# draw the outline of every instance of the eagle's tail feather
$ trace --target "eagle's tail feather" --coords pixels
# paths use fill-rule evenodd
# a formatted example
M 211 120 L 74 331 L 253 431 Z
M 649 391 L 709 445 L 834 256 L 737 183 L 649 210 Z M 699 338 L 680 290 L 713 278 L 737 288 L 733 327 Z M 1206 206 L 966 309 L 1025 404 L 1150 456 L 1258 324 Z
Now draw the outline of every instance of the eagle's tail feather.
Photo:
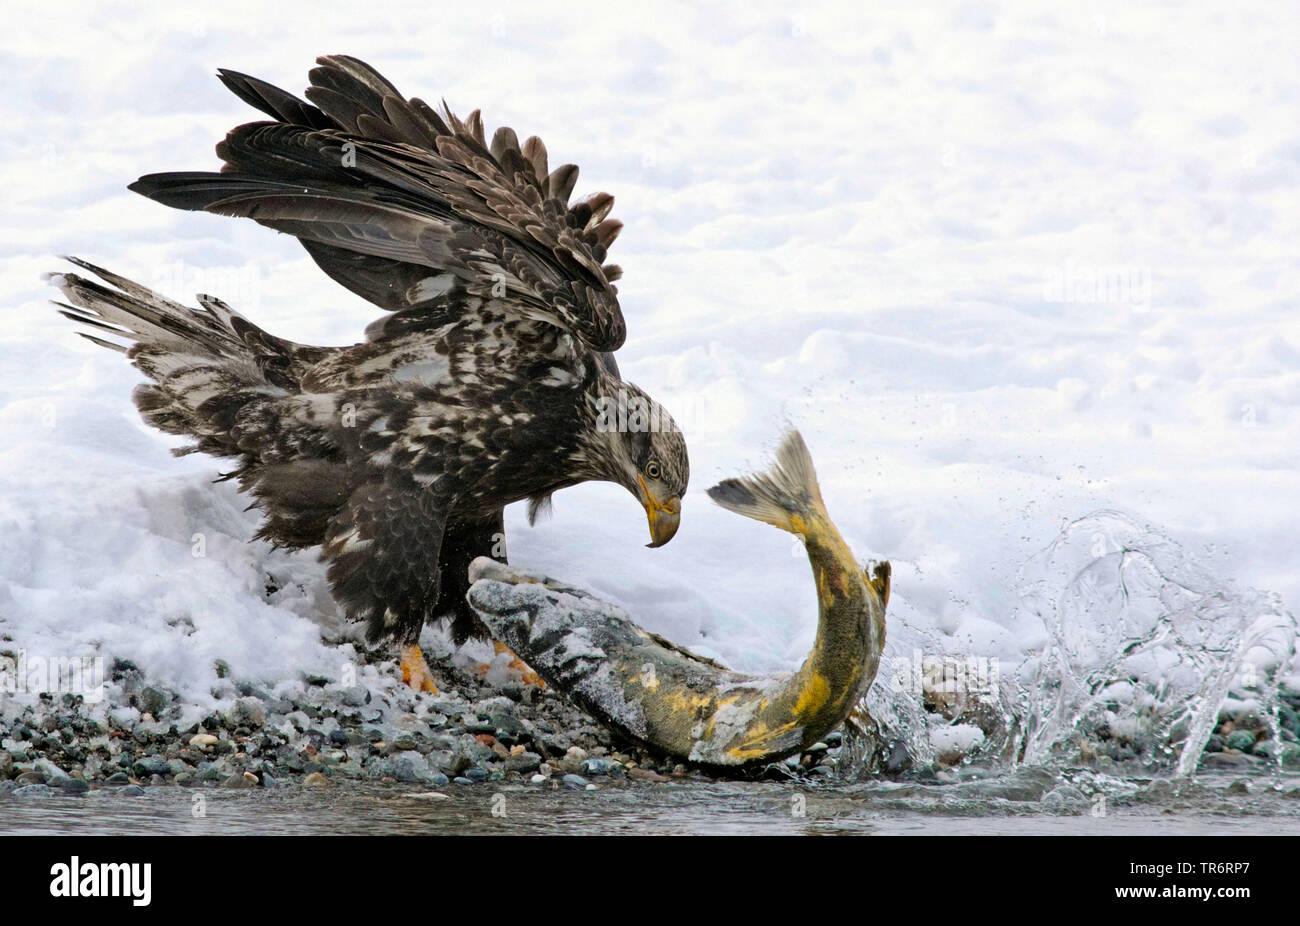
M 178 449 L 179 454 L 196 449 L 223 457 L 241 453 L 229 430 L 233 411 L 259 398 L 284 396 L 289 392 L 274 374 L 283 366 L 284 356 L 275 356 L 279 342 L 248 323 L 218 299 L 200 295 L 201 309 L 186 307 L 128 279 L 71 256 L 68 261 L 99 278 L 98 282 L 75 273 L 50 273 L 47 278 L 61 289 L 67 303 L 54 302 L 62 315 L 96 330 L 96 334 L 80 333 L 96 344 L 122 352 L 154 382 L 137 387 L 132 397 L 146 421 L 164 431 L 196 439 L 197 447 Z M 108 335 L 134 342 L 124 346 L 100 335 Z
M 726 479 L 708 490 L 709 497 L 722 507 L 748 517 L 768 523 L 792 533 L 807 537 L 815 525 L 828 521 L 810 454 L 799 432 L 793 430 L 787 434 L 779 448 L 775 464 L 766 472 L 746 477 Z
M 55 303 L 65 317 L 140 343 L 190 350 L 198 347 L 218 355 L 243 346 L 230 326 L 231 312 L 216 301 L 204 311 L 191 309 L 170 300 L 128 279 L 74 257 L 65 257 L 69 262 L 95 275 L 109 285 L 71 273 L 47 273 L 47 279 L 60 289 L 72 304 Z

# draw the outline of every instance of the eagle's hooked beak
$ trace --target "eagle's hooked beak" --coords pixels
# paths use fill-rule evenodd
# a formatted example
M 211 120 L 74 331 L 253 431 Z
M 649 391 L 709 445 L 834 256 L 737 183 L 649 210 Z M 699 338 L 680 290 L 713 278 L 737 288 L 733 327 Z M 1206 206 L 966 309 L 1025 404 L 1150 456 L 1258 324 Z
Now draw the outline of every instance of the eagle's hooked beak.
M 652 542 L 646 545 L 651 548 L 661 547 L 670 541 L 678 530 L 680 519 L 680 497 L 673 497 L 662 501 L 647 487 L 643 478 L 638 474 L 638 482 L 640 487 L 641 501 L 646 511 Z

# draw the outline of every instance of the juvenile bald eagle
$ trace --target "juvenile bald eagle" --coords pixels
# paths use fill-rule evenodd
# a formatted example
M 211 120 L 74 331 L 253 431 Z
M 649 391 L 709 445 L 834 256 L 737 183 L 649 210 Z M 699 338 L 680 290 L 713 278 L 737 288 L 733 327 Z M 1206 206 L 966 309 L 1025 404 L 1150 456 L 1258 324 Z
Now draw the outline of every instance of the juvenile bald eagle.
M 477 555 L 504 557 L 502 506 L 528 498 L 530 520 L 556 490 L 590 479 L 616 482 L 631 491 L 646 510 L 653 547 L 674 536 L 689 472 L 685 442 L 669 416 L 636 386 L 621 380 L 612 353 L 624 343 L 625 327 L 614 284 L 621 271 L 603 261 L 622 224 L 608 217 L 613 198 L 603 192 L 569 205 L 578 169 L 569 163 L 550 172 L 544 143 L 500 127 L 488 144 L 478 110 L 465 119 L 402 96 L 387 80 L 355 57 L 327 56 L 311 72 L 306 102 L 253 77 L 222 69 L 219 79 L 238 96 L 273 119 L 237 126 L 217 147 L 222 171 L 147 174 L 129 188 L 171 207 L 245 217 L 297 237 L 327 275 L 389 313 L 367 327 L 365 342 L 344 348 L 304 346 L 271 336 L 210 295 L 199 295 L 200 309 L 182 306 L 112 273 L 73 259 L 103 283 L 70 272 L 54 275 L 71 305 L 59 304 L 67 317 L 134 342 L 127 347 L 87 334 L 94 342 L 120 350 L 153 382 L 137 387 L 133 399 L 149 424 L 195 441 L 179 451 L 238 458 L 233 476 L 265 514 L 259 536 L 292 549 L 320 545 L 333 595 L 349 617 L 367 622 L 367 639 L 402 643 L 402 674 L 414 688 L 434 688 L 416 642 L 425 623 L 450 618 L 457 643 L 485 631 L 466 599 L 468 565 Z

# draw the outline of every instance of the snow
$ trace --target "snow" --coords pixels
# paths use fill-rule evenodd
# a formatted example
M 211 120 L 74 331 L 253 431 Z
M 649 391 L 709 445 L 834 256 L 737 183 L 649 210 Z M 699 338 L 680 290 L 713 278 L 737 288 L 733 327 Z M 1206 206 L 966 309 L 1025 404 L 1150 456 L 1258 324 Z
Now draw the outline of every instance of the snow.
M 828 5 L 793 16 L 778 6 L 643 4 L 632 14 L 578 3 L 546 16 L 530 5 L 497 4 L 483 17 L 427 4 L 319 7 L 289 0 L 272 8 L 236 1 L 218 9 L 30 6 L 0 40 L 8 80 L 0 161 L 7 206 L 0 224 L 0 428 L 0 647 L 48 655 L 115 654 L 200 702 L 210 697 L 217 658 L 237 676 L 273 682 L 307 671 L 335 678 L 353 655 L 314 558 L 247 543 L 257 522 L 211 458 L 169 456 L 174 441 L 145 428 L 128 400 L 138 376 L 119 356 L 86 343 L 47 305 L 58 254 L 74 253 L 192 304 L 196 290 L 218 296 L 275 334 L 305 342 L 349 344 L 378 313 L 323 276 L 294 241 L 245 221 L 170 211 L 124 189 L 142 172 L 216 167 L 212 146 L 234 124 L 257 117 L 211 76 L 224 65 L 300 92 L 314 55 L 346 51 L 372 62 L 402 89 L 546 139 L 552 163 L 580 163 L 579 195 L 607 188 L 626 227 L 613 252 L 630 336 L 619 358 L 624 374 L 664 404 L 687 433 L 694 472 L 677 538 L 651 551 L 642 511 L 623 489 L 593 483 L 559 493 L 552 518 L 530 529 L 521 505 L 507 511 L 511 560 L 589 588 L 626 608 L 645 627 L 742 671 L 793 669 L 812 644 L 816 600 L 801 549 L 791 536 L 712 507 L 703 490 L 721 478 L 764 465 L 790 423 L 810 444 L 830 512 L 859 557 L 892 559 L 891 646 L 911 658 L 911 629 L 939 636 L 951 651 L 1012 660 L 1045 641 L 1043 625 L 1018 606 L 1017 570 L 1070 522 L 1100 508 L 1123 511 L 1178 541 L 1227 586 L 1273 591 L 1291 612 L 1300 607 L 1295 522 L 1300 500 L 1300 258 L 1299 74 L 1293 66 L 1297 8 L 1265 3 L 1048 8 L 1018 3 Z

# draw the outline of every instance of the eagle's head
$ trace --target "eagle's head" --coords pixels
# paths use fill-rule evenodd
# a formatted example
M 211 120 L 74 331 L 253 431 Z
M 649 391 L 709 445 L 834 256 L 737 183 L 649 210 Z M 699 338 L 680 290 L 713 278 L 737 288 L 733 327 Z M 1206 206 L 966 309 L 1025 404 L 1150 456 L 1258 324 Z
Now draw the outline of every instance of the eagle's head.
M 616 395 L 602 397 L 597 401 L 596 440 L 590 458 L 598 470 L 597 478 L 618 483 L 628 489 L 645 509 L 651 536 L 650 547 L 660 547 L 673 538 L 679 526 L 681 503 L 689 478 L 689 462 L 684 436 L 668 412 L 639 388 L 629 383 L 619 383 Z

